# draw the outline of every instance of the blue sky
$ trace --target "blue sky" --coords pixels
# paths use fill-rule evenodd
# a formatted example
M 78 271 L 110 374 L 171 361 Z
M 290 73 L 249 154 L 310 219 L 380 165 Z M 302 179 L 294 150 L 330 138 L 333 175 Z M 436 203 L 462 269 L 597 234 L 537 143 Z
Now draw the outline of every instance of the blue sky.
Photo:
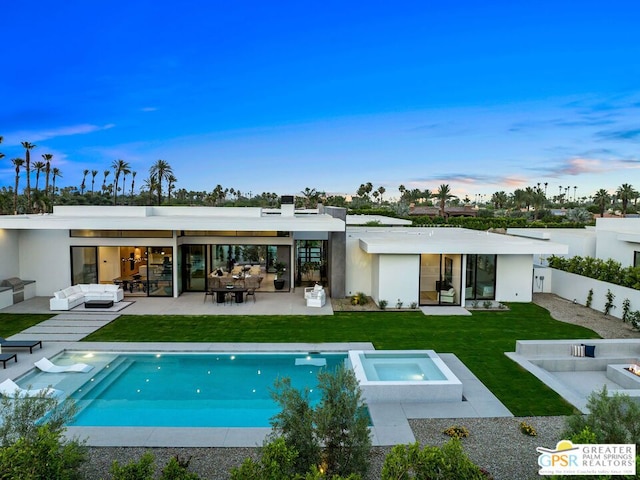
M 398 186 L 434 190 L 444 182 L 459 196 L 484 194 L 547 183 L 549 196 L 565 186 L 577 187 L 577 196 L 590 196 L 600 187 L 613 191 L 624 182 L 640 188 L 640 37 L 637 33 L 640 4 L 636 1 L 561 1 L 353 2 L 164 1 L 36 1 L 4 4 L 0 27 L 3 48 L 0 55 L 0 135 L 4 135 L 0 185 L 14 185 L 10 159 L 24 154 L 20 141 L 37 143 L 31 159 L 50 152 L 63 176 L 58 185 L 80 185 L 83 169 L 105 171 L 116 158 L 129 162 L 140 185 L 152 163 L 161 158 L 172 166 L 180 188 L 211 191 L 217 183 L 246 192 L 297 193 L 307 187 L 333 193 L 352 193 L 365 181 L 387 188 L 386 196 L 396 196 Z

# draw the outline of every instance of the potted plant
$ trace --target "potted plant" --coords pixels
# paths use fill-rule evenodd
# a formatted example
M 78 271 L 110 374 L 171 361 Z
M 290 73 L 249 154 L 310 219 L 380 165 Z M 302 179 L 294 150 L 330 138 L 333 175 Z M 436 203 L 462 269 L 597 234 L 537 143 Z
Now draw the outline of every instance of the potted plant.
M 285 282 L 284 273 L 286 269 L 286 265 L 284 262 L 276 261 L 274 264 L 275 273 L 274 284 L 274 288 L 277 290 L 283 290 Z

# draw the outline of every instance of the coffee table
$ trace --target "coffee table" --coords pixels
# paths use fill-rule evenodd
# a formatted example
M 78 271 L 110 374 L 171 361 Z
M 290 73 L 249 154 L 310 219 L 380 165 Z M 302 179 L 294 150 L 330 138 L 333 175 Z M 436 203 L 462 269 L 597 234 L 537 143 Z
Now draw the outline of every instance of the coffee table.
M 103 308 L 109 308 L 113 306 L 114 302 L 111 300 L 89 300 L 91 301 L 86 301 L 84 304 L 85 308 L 92 308 L 96 309 Z

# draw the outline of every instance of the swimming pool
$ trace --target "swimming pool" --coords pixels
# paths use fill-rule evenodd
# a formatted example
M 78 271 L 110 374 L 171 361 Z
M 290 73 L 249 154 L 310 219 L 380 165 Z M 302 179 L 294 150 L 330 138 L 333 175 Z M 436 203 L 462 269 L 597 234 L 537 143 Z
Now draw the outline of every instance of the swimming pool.
M 281 410 L 272 399 L 270 393 L 277 378 L 290 377 L 292 386 L 298 389 L 309 388 L 312 403 L 321 399 L 315 390 L 318 372 L 323 368 L 332 369 L 345 362 L 346 354 L 262 353 L 257 354 L 237 353 L 199 353 L 93 354 L 86 352 L 66 352 L 55 358 L 57 363 L 72 363 L 80 361 L 96 366 L 92 372 L 76 374 L 47 374 L 33 372 L 20 379 L 19 385 L 52 385 L 68 394 L 77 402 L 79 412 L 71 426 L 123 427 L 127 426 L 180 427 L 269 427 L 271 418 Z

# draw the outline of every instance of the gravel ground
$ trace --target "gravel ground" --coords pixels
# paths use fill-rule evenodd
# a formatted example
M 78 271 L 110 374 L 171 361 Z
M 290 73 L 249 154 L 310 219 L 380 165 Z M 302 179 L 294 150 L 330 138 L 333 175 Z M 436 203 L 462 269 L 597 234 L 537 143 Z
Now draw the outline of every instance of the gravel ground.
M 471 434 L 463 440 L 464 450 L 476 464 L 488 470 L 496 480 L 515 480 L 540 478 L 538 473 L 536 446 L 554 447 L 564 429 L 565 417 L 528 417 L 522 418 L 421 419 L 410 421 L 416 440 L 423 445 L 441 445 L 450 439 L 441 431 L 453 425 L 465 426 Z M 190 469 L 204 479 L 215 480 L 227 480 L 232 467 L 239 466 L 246 457 L 258 458 L 258 450 L 254 448 L 89 448 L 89 460 L 84 467 L 85 479 L 90 480 L 110 479 L 108 472 L 113 460 L 123 463 L 138 459 L 147 450 L 156 456 L 156 464 L 161 468 L 173 456 L 177 455 L 182 459 L 191 458 Z M 595 331 L 603 338 L 639 338 L 640 334 L 620 320 L 550 294 L 534 294 L 534 302 L 550 311 L 553 318 L 562 321 L 582 325 Z M 373 448 L 371 455 L 371 474 L 368 480 L 378 480 L 384 458 L 391 448 Z M 521 433 L 518 426 L 522 420 L 536 428 L 537 436 L 531 437 Z

